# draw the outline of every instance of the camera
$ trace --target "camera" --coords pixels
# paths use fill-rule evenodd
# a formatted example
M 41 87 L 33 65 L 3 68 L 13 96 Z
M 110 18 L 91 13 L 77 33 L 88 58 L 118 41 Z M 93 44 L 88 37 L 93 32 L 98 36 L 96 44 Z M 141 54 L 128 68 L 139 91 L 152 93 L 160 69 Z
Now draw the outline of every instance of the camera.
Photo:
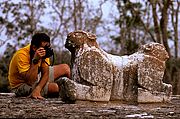
M 44 48 L 46 51 L 46 55 L 42 58 L 45 59 L 51 57 L 53 55 L 54 55 L 53 49 L 50 47 L 49 46 L 45 46 Z

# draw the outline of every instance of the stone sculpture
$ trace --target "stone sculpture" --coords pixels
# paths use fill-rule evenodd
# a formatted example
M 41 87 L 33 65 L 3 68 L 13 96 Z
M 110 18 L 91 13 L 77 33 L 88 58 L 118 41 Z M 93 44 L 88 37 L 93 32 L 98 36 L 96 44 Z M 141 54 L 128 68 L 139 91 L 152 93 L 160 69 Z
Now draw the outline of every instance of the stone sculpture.
M 124 101 L 132 103 L 136 103 L 140 102 L 144 103 L 149 102 L 165 102 L 170 101 L 170 99 L 172 88 L 171 84 L 166 84 L 162 81 L 164 73 L 165 67 L 165 62 L 169 57 L 163 45 L 158 43 L 151 43 L 144 45 L 135 53 L 131 55 L 127 56 L 117 56 L 109 54 L 100 48 L 96 41 L 96 35 L 83 31 L 80 30 L 69 33 L 67 37 L 65 46 L 71 53 L 72 76 L 73 82 L 75 86 L 76 92 L 76 99 L 79 100 L 100 101 L 104 101 L 117 100 Z

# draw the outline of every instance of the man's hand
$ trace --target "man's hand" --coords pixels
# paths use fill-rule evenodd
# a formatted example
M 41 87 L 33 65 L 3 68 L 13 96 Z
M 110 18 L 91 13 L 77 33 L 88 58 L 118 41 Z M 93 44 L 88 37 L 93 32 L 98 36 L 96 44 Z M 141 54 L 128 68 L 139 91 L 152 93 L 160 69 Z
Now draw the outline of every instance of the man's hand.
M 46 55 L 46 50 L 42 47 L 39 48 L 35 51 L 34 58 L 39 60 L 40 59 L 44 56 Z
M 41 89 L 38 85 L 32 92 L 30 96 L 30 97 L 35 99 L 39 99 L 43 100 L 45 98 L 41 96 L 40 91 L 41 93 Z

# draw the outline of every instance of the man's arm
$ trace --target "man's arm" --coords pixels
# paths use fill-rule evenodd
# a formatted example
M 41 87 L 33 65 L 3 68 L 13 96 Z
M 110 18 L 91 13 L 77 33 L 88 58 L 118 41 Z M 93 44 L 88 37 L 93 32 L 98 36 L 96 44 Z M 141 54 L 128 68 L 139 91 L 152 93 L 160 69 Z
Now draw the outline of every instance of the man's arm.
M 37 49 L 35 52 L 33 59 L 35 59 L 38 61 L 35 63 L 32 62 L 30 65 L 30 67 L 27 71 L 20 73 L 21 77 L 25 80 L 28 85 L 33 85 L 36 80 L 37 80 L 38 74 L 38 62 L 41 62 L 42 61 L 42 57 L 45 56 L 45 52 L 44 48 L 40 47 L 42 48 Z
M 33 62 L 30 66 L 30 69 L 28 71 L 20 73 L 20 76 L 23 77 L 23 78 L 26 82 L 27 84 L 32 86 L 37 79 L 38 73 L 38 64 L 33 64 Z

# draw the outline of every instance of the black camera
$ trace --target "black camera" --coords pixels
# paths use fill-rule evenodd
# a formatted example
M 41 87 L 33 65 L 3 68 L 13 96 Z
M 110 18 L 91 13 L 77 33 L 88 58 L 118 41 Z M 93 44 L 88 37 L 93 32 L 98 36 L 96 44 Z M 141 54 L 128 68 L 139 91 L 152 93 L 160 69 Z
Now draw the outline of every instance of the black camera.
M 44 48 L 46 51 L 46 55 L 42 58 L 45 59 L 51 57 L 53 55 L 54 55 L 53 49 L 50 47 L 49 46 L 45 46 Z

